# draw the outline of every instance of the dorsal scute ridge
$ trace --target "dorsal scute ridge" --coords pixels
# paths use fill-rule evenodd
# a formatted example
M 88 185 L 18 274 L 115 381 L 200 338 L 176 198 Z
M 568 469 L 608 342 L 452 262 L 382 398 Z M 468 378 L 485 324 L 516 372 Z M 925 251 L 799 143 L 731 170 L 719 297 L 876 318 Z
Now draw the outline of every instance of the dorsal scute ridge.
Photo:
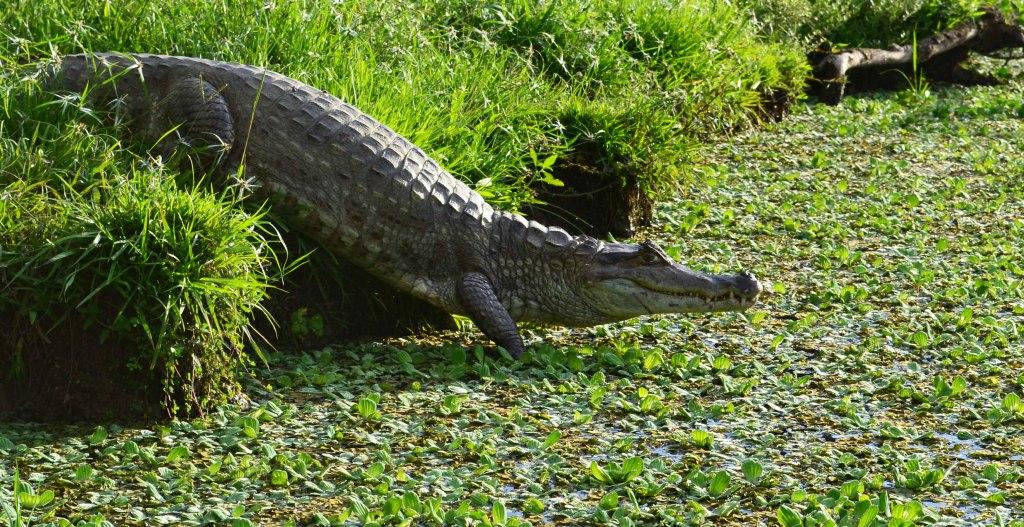
M 529 220 L 520 215 L 506 212 L 505 215 L 510 220 L 509 226 L 510 232 L 514 235 L 518 233 L 525 232 L 529 226 Z
M 468 193 L 464 192 L 460 185 L 454 185 L 449 194 L 446 205 L 448 209 L 448 213 L 454 215 L 462 214 L 469 199 Z
M 573 236 L 563 229 L 558 227 L 548 227 L 545 239 L 545 243 L 550 246 L 560 248 L 569 248 L 574 240 Z
M 542 248 L 548 236 L 548 228 L 545 226 L 535 221 L 529 220 L 525 236 L 525 242 L 537 248 Z

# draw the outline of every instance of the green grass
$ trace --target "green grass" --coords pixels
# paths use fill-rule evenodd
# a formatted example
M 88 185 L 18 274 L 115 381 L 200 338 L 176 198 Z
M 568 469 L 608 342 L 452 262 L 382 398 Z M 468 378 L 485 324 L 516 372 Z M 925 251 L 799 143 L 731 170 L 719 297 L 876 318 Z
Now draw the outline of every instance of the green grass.
M 83 341 L 56 345 L 102 350 L 104 346 L 129 348 L 131 369 L 155 372 L 169 411 L 188 413 L 211 406 L 238 392 L 236 368 L 249 326 L 279 269 L 270 244 L 275 237 L 259 211 L 245 212 L 230 190 L 214 196 L 201 186 L 175 184 L 174 173 L 131 154 L 112 134 L 122 135 L 100 123 L 95 113 L 75 98 L 56 100 L 31 78 L 36 69 L 5 62 L 0 80 L 0 114 L 4 118 L 0 138 L 0 256 L 0 311 L 12 340 L 5 341 L 4 383 L 17 379 L 37 347 L 48 341 L 36 337 L 56 327 L 70 325 Z
M 9 45 L 11 58 L 93 50 L 145 51 L 199 56 L 268 66 L 348 100 L 425 148 L 455 174 L 471 182 L 489 177 L 494 202 L 513 209 L 533 196 L 528 186 L 536 172 L 529 155 L 531 148 L 543 156 L 571 149 L 579 133 L 560 121 L 562 102 L 576 97 L 576 106 L 601 115 L 603 105 L 640 101 L 626 113 L 645 113 L 659 130 L 631 132 L 662 144 L 658 149 L 634 149 L 627 158 L 611 160 L 611 167 L 632 164 L 652 167 L 637 174 L 650 190 L 678 174 L 652 168 L 669 166 L 696 143 L 698 134 L 732 128 L 756 119 L 761 93 L 773 90 L 800 92 L 804 70 L 802 57 L 793 50 L 759 41 L 745 12 L 718 3 L 698 2 L 644 4 L 514 1 L 496 4 L 471 1 L 433 0 L 429 2 L 286 2 L 271 8 L 252 0 L 221 2 L 134 2 L 120 7 L 98 0 L 69 3 L 18 0 L 7 7 L 0 33 L 17 39 Z M 137 31 L 138 19 L 152 25 L 148 31 Z M 638 126 L 627 118 L 619 126 Z M 623 145 L 609 145 L 606 150 L 623 149 Z
M 64 53 L 105 50 L 136 51 L 198 56 L 267 66 L 344 98 L 378 118 L 430 152 L 449 167 L 473 181 L 487 174 L 505 191 L 495 198 L 505 206 L 514 206 L 526 198 L 524 161 L 531 146 L 547 142 L 544 125 L 536 118 L 538 101 L 557 98 L 548 87 L 536 84 L 510 54 L 467 52 L 453 55 L 446 54 L 419 32 L 411 10 L 398 3 L 366 3 L 288 2 L 269 10 L 263 2 L 242 0 L 230 2 L 135 2 L 115 10 L 108 2 L 17 2 L 9 7 L 2 33 L 28 39 L 19 43 L 27 56 L 40 56 L 53 47 Z M 153 31 L 136 32 L 139 19 L 152 21 Z
M 807 68 L 801 52 L 752 38 L 755 28 L 745 12 L 727 3 L 694 1 L 675 2 L 585 1 L 536 2 L 527 0 L 493 3 L 472 0 L 439 0 L 424 6 L 427 26 L 452 36 L 442 42 L 448 49 L 510 50 L 527 59 L 530 69 L 546 81 L 574 93 L 548 110 L 562 137 L 556 140 L 568 150 L 561 155 L 578 160 L 597 150 L 597 159 L 587 159 L 593 173 L 620 175 L 622 180 L 635 178 L 649 195 L 656 196 L 674 189 L 684 167 L 693 164 L 693 152 L 707 133 L 730 131 L 760 120 L 764 97 L 776 91 L 799 98 Z
M 187 174 L 152 164 L 143 145 L 128 142 L 104 111 L 74 98 L 57 101 L 39 89 L 34 68 L 59 54 L 113 50 L 190 55 L 267 66 L 348 100 L 415 142 L 498 206 L 513 210 L 535 201 L 536 187 L 560 183 L 551 174 L 559 159 L 614 184 L 634 182 L 650 195 L 671 194 L 683 183 L 707 134 L 735 130 L 759 119 L 762 98 L 771 92 L 799 93 L 806 67 L 796 50 L 761 41 L 745 11 L 718 2 L 550 2 L 514 0 L 496 4 L 456 0 L 357 2 L 222 0 L 108 2 L 104 0 L 73 2 L 16 0 L 0 6 L 0 65 L 3 75 L 0 181 L 5 193 L 0 271 L 4 289 L 18 292 L 0 303 L 0 311 L 17 314 L 18 328 L 48 329 L 79 322 L 85 329 L 102 320 L 102 338 L 125 336 L 143 348 L 133 366 L 168 371 L 163 387 L 184 412 L 198 410 L 224 399 L 228 393 L 202 395 L 209 389 L 235 391 L 231 370 L 248 325 L 275 272 L 263 216 L 242 211 L 230 193 L 211 196 Z M 17 350 L 9 360 L 18 371 L 25 357 Z M 204 360 L 189 360 L 194 349 L 204 349 Z M 83 320 L 64 314 L 84 307 Z
M 53 321 L 81 307 L 83 330 L 102 324 L 134 341 L 138 368 L 156 367 L 171 410 L 214 408 L 206 418 L 142 426 L 58 427 L 0 424 L 0 524 L 67 525 L 140 524 L 370 524 L 829 525 L 1023 525 L 1024 276 L 1022 244 L 1021 86 L 850 98 L 840 107 L 801 106 L 792 120 L 715 146 L 694 166 L 699 133 L 731 131 L 754 118 L 762 90 L 799 86 L 800 54 L 757 41 L 741 11 L 722 3 L 685 3 L 630 10 L 636 4 L 595 2 L 586 14 L 574 3 L 380 2 L 238 2 L 11 2 L 0 9 L 5 50 L 0 57 L 0 265 L 2 321 Z M 586 151 L 613 174 L 641 173 L 648 191 L 664 191 L 688 182 L 686 199 L 662 205 L 656 237 L 669 253 L 705 271 L 751 268 L 771 286 L 761 306 L 749 313 L 651 319 L 574 332 L 529 330 L 531 351 L 521 363 L 486 356 L 475 332 L 313 350 L 249 365 L 255 378 L 242 380 L 256 405 L 244 409 L 223 403 L 237 388 L 238 350 L 247 325 L 280 268 L 262 214 L 241 208 L 232 192 L 212 193 L 187 175 L 153 163 L 96 109 L 41 93 L 31 76 L 39 57 L 83 48 L 192 54 L 267 65 L 346 98 L 421 144 L 464 179 L 481 187 L 495 203 L 512 208 L 530 200 L 539 160 Z
M 15 425 L 0 426 L 0 503 L 9 503 L 14 467 L 41 493 L 54 491 L 55 501 L 28 514 L 39 523 L 65 518 L 77 523 L 101 515 L 112 523 L 333 524 L 578 525 L 829 525 L 827 518 L 870 526 L 1024 526 L 1024 267 L 1024 187 L 1022 86 L 1019 81 L 1005 87 L 940 90 L 913 100 L 896 94 L 850 97 L 840 107 L 800 106 L 790 120 L 717 145 L 689 198 L 661 206 L 658 238 L 672 254 L 703 270 L 753 269 L 771 292 L 750 313 L 655 318 L 572 332 L 534 330 L 526 335 L 531 349 L 522 362 L 486 356 L 475 331 L 313 350 L 299 356 L 275 356 L 248 387 L 256 407 L 223 406 L 206 418 L 151 427 L 61 428 Z
M 909 43 L 915 33 L 922 38 L 954 26 L 979 15 L 982 7 L 993 6 L 1024 20 L 1024 4 L 1019 0 L 996 0 L 990 1 L 968 0 L 879 0 L 871 1 L 849 0 L 744 0 L 743 4 L 752 12 L 764 32 L 778 38 L 808 47 L 824 44 L 837 48 L 852 47 L 876 47 L 885 48 L 891 45 Z

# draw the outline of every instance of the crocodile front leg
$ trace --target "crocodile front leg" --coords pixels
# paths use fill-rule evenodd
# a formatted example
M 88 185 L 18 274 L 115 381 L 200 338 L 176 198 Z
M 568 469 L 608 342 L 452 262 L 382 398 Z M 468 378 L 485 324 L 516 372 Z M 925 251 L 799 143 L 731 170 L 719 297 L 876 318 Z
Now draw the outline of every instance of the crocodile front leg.
M 514 321 L 508 311 L 500 302 L 489 280 L 482 273 L 466 273 L 459 281 L 457 290 L 460 300 L 468 315 L 483 333 L 505 349 L 514 357 L 518 358 L 524 351 L 525 347 Z
M 153 107 L 147 135 L 159 140 L 155 150 L 162 156 L 169 157 L 178 146 L 183 146 L 196 155 L 201 168 L 209 169 L 216 165 L 230 149 L 235 139 L 233 120 L 227 102 L 214 86 L 198 77 L 186 77 L 173 81 Z

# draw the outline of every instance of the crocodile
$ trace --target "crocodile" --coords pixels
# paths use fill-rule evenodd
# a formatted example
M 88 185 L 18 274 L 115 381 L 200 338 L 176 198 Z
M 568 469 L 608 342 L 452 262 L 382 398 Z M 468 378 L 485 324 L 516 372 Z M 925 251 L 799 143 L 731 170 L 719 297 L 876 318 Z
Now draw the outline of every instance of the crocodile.
M 219 172 L 241 171 L 254 189 L 251 195 L 287 212 L 287 222 L 330 251 L 350 261 L 398 289 L 453 314 L 468 316 L 485 335 L 516 358 L 525 351 L 517 323 L 522 322 L 578 327 L 603 324 L 649 314 L 745 310 L 754 304 L 763 287 L 751 273 L 711 274 L 695 271 L 674 261 L 657 244 L 608 242 L 545 225 L 494 207 L 405 138 L 353 106 L 325 92 L 260 67 L 196 58 L 147 54 L 96 53 L 64 56 L 48 77 L 54 89 L 88 94 L 89 99 L 116 106 L 130 133 L 175 148 L 184 142 Z

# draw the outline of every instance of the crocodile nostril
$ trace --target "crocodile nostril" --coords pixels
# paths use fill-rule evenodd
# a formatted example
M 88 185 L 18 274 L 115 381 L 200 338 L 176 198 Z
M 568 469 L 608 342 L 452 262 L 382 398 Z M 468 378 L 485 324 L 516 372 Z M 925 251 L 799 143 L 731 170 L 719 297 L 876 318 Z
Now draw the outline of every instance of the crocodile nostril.
M 761 284 L 753 274 L 747 271 L 744 271 L 737 276 L 737 287 L 746 297 L 756 297 L 762 292 L 763 288 Z

